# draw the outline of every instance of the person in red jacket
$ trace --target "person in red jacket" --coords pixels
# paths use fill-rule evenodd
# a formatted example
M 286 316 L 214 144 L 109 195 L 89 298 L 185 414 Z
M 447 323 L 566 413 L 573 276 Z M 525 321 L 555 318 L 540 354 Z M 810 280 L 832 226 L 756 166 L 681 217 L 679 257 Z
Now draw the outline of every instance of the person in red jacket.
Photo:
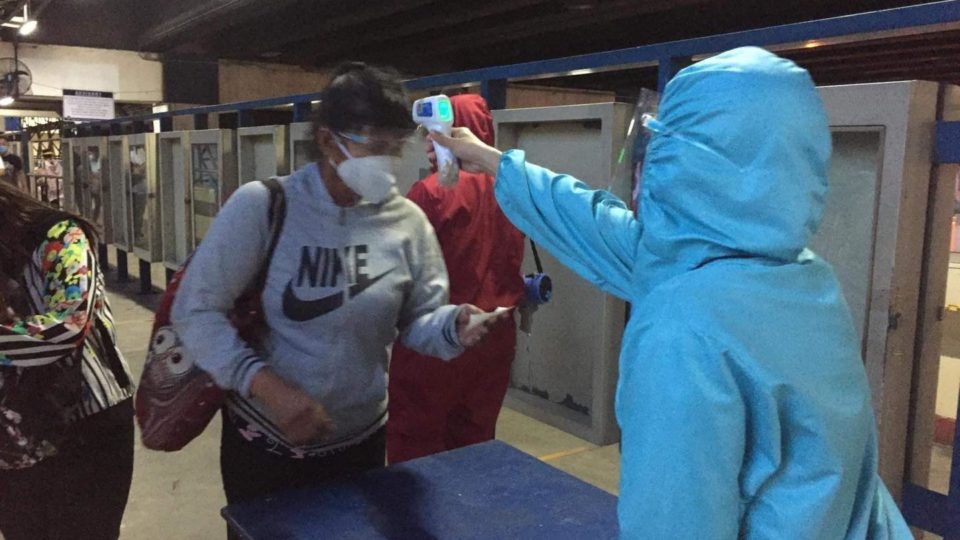
M 494 326 L 484 342 L 466 352 L 455 362 L 448 363 L 436 358 L 424 357 L 396 343 L 391 360 L 389 386 L 389 418 L 387 426 L 387 453 L 390 464 L 400 462 L 493 439 L 497 419 L 506 391 L 516 347 L 516 326 L 511 319 Z M 525 293 L 521 269 L 525 238 L 507 219 L 498 206 L 494 194 L 494 178 L 489 174 L 461 172 L 455 187 L 440 186 L 436 172 L 417 182 L 406 196 L 423 209 L 436 232 L 447 267 L 450 283 L 450 303 L 472 303 L 487 312 L 500 306 L 517 307 Z M 483 98 L 477 95 L 463 94 L 451 97 L 455 126 L 468 128 L 489 145 L 495 143 L 492 117 Z

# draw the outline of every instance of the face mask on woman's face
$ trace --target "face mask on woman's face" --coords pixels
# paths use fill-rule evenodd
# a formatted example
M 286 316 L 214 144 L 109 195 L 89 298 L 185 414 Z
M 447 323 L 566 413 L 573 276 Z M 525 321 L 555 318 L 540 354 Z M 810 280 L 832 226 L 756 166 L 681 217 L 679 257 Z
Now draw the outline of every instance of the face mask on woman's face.
M 0 145 L 0 154 L 6 154 L 9 150 L 8 146 Z
M 349 188 L 365 200 L 375 203 L 380 203 L 388 198 L 396 182 L 396 173 L 399 163 L 399 157 L 384 155 L 378 155 L 356 158 L 347 149 L 334 134 L 334 140 L 340 150 L 347 158 L 338 165 L 331 159 L 330 164 L 336 168 L 338 175 Z

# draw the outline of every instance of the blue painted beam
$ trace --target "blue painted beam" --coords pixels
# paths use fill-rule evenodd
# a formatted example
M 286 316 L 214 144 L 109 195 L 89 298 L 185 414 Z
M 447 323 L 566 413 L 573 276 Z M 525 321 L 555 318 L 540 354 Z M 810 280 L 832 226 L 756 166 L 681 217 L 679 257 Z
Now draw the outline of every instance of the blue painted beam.
M 576 70 L 627 67 L 657 62 L 664 58 L 690 56 L 718 52 L 746 45 L 765 46 L 903 29 L 960 22 L 960 0 L 947 0 L 938 2 L 765 28 L 615 50 L 569 57 L 472 70 L 411 80 L 406 83 L 408 90 L 420 90 L 479 82 L 484 80 L 540 77 L 562 75 Z
M 935 162 L 941 164 L 956 163 L 960 163 L 960 122 L 955 121 L 951 122 L 937 122 L 935 154 Z

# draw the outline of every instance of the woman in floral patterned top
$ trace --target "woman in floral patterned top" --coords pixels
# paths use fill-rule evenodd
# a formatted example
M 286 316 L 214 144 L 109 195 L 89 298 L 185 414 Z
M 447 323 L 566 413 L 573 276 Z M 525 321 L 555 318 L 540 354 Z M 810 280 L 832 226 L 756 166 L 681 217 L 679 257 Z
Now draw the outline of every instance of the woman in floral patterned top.
M 105 293 L 103 276 L 95 258 L 95 229 L 83 219 L 44 205 L 14 189 L 0 183 L 0 533 L 8 540 L 58 538 L 116 539 L 129 492 L 133 460 L 133 387 L 129 370 L 117 349 L 112 317 Z

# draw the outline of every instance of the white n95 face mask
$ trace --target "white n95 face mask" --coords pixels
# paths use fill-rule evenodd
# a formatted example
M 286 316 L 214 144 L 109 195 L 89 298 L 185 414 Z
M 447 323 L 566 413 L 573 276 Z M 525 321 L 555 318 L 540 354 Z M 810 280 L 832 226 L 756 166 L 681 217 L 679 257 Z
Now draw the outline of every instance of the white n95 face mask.
M 347 186 L 365 200 L 374 203 L 380 203 L 388 198 L 396 182 L 396 172 L 399 166 L 399 158 L 394 156 L 380 155 L 357 158 L 353 157 L 340 141 L 334 140 L 347 159 L 337 165 L 330 161 L 335 167 L 339 176 Z

